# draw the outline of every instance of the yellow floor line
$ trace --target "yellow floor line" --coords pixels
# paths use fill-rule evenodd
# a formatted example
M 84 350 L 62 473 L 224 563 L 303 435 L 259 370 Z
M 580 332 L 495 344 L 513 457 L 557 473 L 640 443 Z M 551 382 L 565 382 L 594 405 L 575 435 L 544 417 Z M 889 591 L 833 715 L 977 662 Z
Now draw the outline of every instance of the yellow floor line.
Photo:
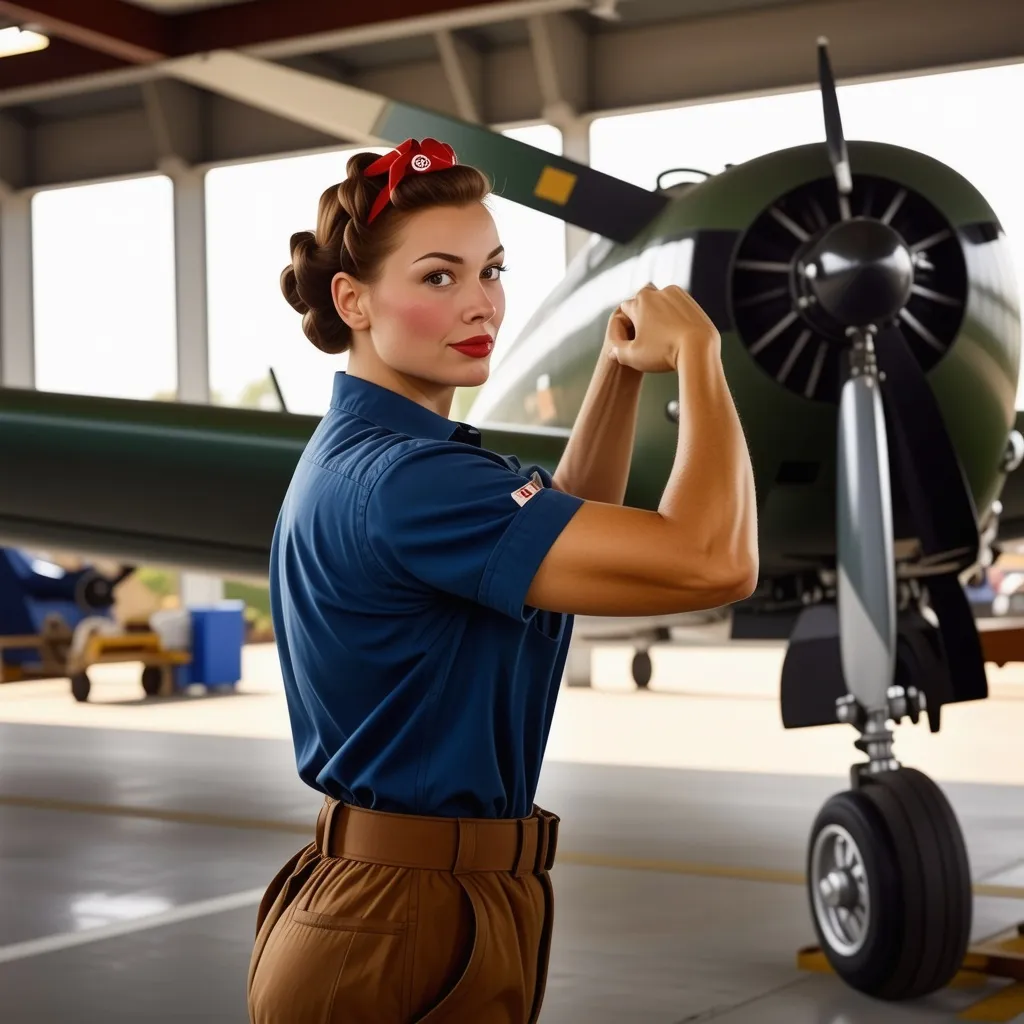
M 591 853 L 560 849 L 556 857 L 557 863 L 639 871 L 645 871 L 703 877 L 709 877 L 792 885 L 803 885 L 804 873 L 778 869 L 760 868 L 737 865 L 717 864 L 658 859 L 649 859 Z
M 1012 983 L 969 1007 L 958 1015 L 958 1019 L 968 1021 L 997 1022 L 1010 1022 L 1024 1012 L 1024 983 Z
M 84 802 L 45 797 L 34 797 L 0 794 L 0 806 L 49 811 L 115 816 L 167 822 L 280 833 L 312 838 L 313 823 L 303 823 L 150 807 Z M 557 853 L 558 864 L 684 875 L 689 876 L 792 885 L 804 885 L 805 877 L 802 872 L 758 867 L 642 858 L 578 851 L 562 848 Z M 976 896 L 1024 900 L 1024 886 L 1007 886 L 977 882 L 972 888 Z

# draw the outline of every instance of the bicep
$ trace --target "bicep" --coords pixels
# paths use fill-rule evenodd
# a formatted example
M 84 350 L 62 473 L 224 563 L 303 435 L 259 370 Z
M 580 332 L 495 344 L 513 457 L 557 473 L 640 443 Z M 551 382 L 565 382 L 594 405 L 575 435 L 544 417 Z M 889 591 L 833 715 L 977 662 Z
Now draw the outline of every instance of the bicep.
M 748 573 L 682 537 L 679 525 L 668 521 L 657 512 L 597 502 L 585 502 L 551 546 L 532 579 L 526 599 L 531 606 L 547 610 L 582 615 L 626 616 L 667 614 L 718 607 L 746 597 L 753 587 Z

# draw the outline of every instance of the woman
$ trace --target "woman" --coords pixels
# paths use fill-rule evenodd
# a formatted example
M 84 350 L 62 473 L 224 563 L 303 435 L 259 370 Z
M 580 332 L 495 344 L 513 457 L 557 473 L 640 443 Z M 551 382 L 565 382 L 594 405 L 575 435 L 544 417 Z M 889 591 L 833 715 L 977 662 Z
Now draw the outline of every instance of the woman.
M 558 819 L 532 803 L 575 614 L 639 615 L 717 606 L 749 595 L 758 571 L 752 470 L 719 360 L 719 334 L 697 305 L 678 288 L 645 289 L 610 316 L 605 346 L 567 447 L 554 475 L 484 449 L 478 431 L 448 418 L 455 387 L 483 384 L 504 311 L 500 239 L 484 201 L 490 186 L 479 170 L 458 164 L 450 146 L 411 139 L 384 157 L 362 152 L 349 160 L 346 179 L 322 194 L 316 231 L 296 233 L 281 285 L 311 341 L 327 353 L 349 352 L 348 370 L 335 376 L 333 399 L 296 469 L 276 526 L 271 563 L 272 607 L 300 778 L 326 796 L 314 840 L 272 881 L 261 906 L 249 978 L 249 1009 L 253 1024 L 344 1022 L 348 1024 L 526 1024 L 537 1020 L 545 988 L 552 918 L 550 881 Z M 680 389 L 679 451 L 658 512 L 622 507 L 642 378 L 646 372 L 677 372 Z

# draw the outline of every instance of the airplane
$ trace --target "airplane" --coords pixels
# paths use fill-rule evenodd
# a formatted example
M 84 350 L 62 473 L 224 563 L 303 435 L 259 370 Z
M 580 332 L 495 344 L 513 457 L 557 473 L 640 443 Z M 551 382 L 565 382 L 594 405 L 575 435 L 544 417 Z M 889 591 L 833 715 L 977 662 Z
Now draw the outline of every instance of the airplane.
M 554 469 L 574 421 L 612 309 L 646 283 L 676 283 L 692 294 L 720 328 L 724 368 L 749 444 L 758 495 L 760 580 L 748 601 L 684 620 L 708 629 L 729 621 L 729 636 L 787 639 L 779 696 L 787 729 L 842 723 L 854 727 L 864 760 L 852 765 L 849 788 L 826 801 L 812 827 L 807 850 L 807 894 L 814 926 L 826 959 L 847 985 L 885 1001 L 917 998 L 945 986 L 962 964 L 973 920 L 969 861 L 959 822 L 939 786 L 894 758 L 892 726 L 924 716 L 938 732 L 942 704 L 987 697 L 983 652 L 961 581 L 990 563 L 1005 520 L 1024 528 L 1024 488 L 1014 508 L 999 504 L 1004 485 L 1024 456 L 1015 403 L 1020 357 L 1020 310 L 1007 239 L 990 204 L 964 177 L 924 154 L 897 146 L 845 140 L 826 40 L 818 40 L 818 69 L 826 142 L 777 151 L 692 182 L 646 190 L 482 128 L 239 53 L 220 52 L 165 62 L 167 75 L 375 146 L 427 135 L 452 143 L 461 160 L 488 171 L 502 195 L 594 233 L 478 393 L 467 415 L 488 447 Z M 0 399 L 0 537 L 3 543 L 94 552 L 105 556 L 265 578 L 273 524 L 297 459 L 318 418 L 245 409 L 107 399 L 2 388 Z M 626 503 L 656 509 L 675 452 L 678 397 L 674 383 L 665 375 L 645 378 Z M 605 623 L 608 633 L 659 639 L 677 618 Z M 580 636 L 598 637 L 601 624 L 580 623 Z

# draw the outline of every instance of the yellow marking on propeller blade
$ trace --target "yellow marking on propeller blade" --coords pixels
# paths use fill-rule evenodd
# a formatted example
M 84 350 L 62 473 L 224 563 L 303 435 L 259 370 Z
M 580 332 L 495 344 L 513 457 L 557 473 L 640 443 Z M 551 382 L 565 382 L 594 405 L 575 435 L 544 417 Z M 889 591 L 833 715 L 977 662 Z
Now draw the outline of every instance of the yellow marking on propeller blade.
M 551 166 L 545 166 L 535 187 L 534 193 L 537 197 L 546 199 L 559 205 L 564 205 L 568 202 L 577 181 L 577 175 Z

